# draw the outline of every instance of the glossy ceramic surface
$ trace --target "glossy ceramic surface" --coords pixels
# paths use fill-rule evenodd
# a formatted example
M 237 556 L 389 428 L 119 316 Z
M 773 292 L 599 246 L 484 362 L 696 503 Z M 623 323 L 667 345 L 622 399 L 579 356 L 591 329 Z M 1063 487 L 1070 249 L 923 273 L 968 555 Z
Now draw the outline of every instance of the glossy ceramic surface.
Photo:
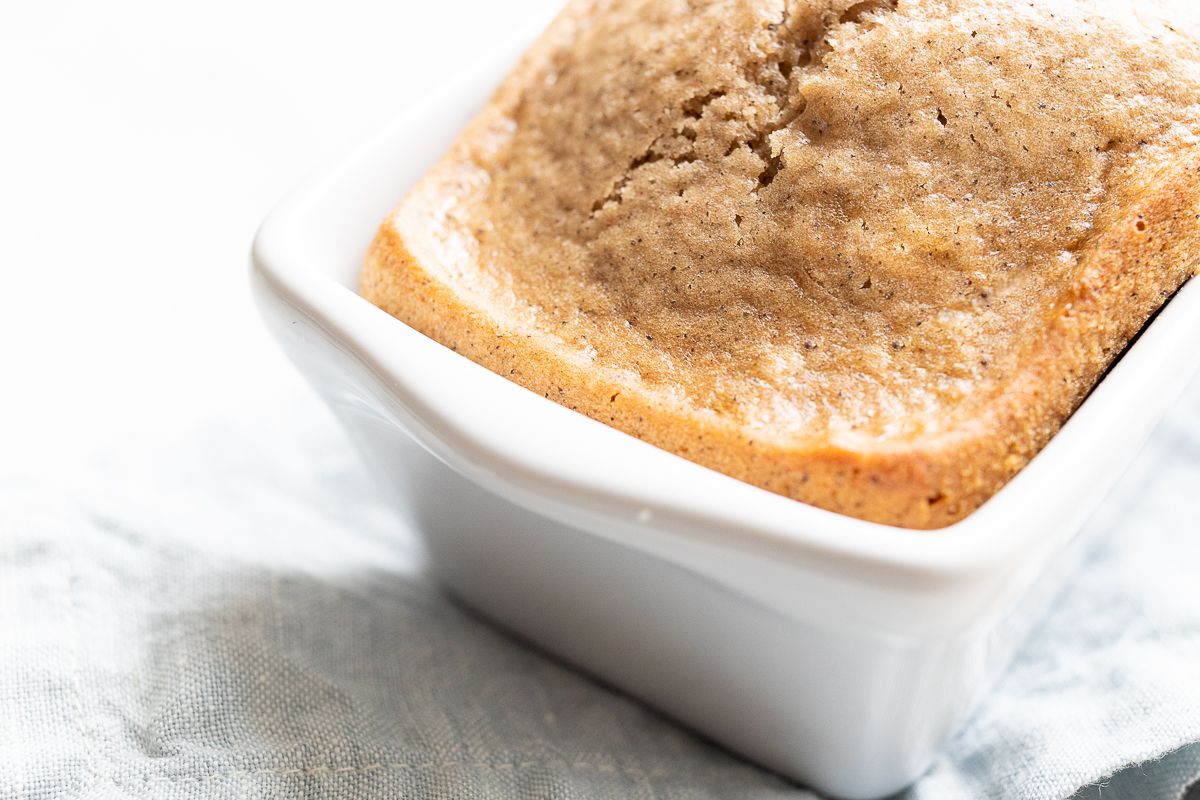
M 401 510 L 423 534 L 437 575 L 461 598 L 494 620 L 751 758 L 833 795 L 864 799 L 896 792 L 920 774 L 990 686 L 1089 543 L 1075 533 L 1200 363 L 1200 281 L 1193 281 L 1170 302 L 1046 449 L 1013 482 L 970 518 L 940 531 L 915 532 L 862 522 L 784 499 L 685 461 L 554 404 L 478 367 L 371 306 L 353 293 L 362 257 L 378 223 L 436 158 L 489 93 L 493 80 L 481 80 L 439 103 L 418 109 L 284 201 L 264 223 L 253 248 L 253 280 L 264 318 L 291 359 L 332 407 Z

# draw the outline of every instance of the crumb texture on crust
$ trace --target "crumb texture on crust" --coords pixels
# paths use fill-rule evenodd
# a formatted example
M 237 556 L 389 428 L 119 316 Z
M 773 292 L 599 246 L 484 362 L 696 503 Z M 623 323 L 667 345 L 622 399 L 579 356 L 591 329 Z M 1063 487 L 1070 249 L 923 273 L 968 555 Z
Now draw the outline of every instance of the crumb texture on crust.
M 1200 249 L 1200 44 L 1185 1 L 1034 0 L 572 0 L 450 149 L 385 222 L 368 255 L 361 288 L 368 299 L 447 346 L 541 394 L 699 463 L 796 499 L 869 520 L 919 528 L 949 525 L 984 503 L 1046 443 L 1144 321 L 1195 269 Z

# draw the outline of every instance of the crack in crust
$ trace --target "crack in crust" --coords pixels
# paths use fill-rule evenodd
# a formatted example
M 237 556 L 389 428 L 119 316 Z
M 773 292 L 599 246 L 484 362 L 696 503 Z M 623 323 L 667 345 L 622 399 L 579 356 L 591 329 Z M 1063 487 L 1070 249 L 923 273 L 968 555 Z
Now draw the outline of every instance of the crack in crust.
M 778 110 L 773 120 L 745 143 L 763 162 L 764 166 L 758 178 L 759 185 L 754 191 L 770 186 L 783 167 L 782 154 L 773 148 L 771 139 L 774 134 L 791 126 L 807 110 L 807 100 L 797 89 L 804 78 L 824 69 L 824 58 L 833 49 L 827 38 L 833 27 L 850 24 L 873 27 L 880 23 L 879 16 L 896 10 L 899 0 L 864 0 L 849 7 L 835 17 L 827 13 L 815 31 L 797 24 L 797 17 L 792 14 L 787 0 L 778 22 L 767 27 L 776 34 L 776 56 L 761 65 L 755 81 L 772 96 Z M 812 145 L 812 139 L 805 135 L 804 142 Z
M 767 25 L 775 40 L 772 56 L 755 66 L 746 79 L 767 94 L 773 101 L 775 111 L 770 120 L 746 137 L 734 139 L 725 150 L 724 157 L 728 157 L 742 147 L 748 147 L 763 164 L 754 193 L 772 184 L 784 165 L 782 155 L 772 144 L 772 136 L 789 127 L 804 114 L 808 101 L 796 90 L 805 77 L 824 69 L 824 58 L 832 49 L 827 37 L 834 27 L 852 24 L 868 30 L 880 24 L 880 16 L 896 10 L 899 0 L 863 0 L 838 13 L 828 12 L 813 24 L 790 10 L 795 0 L 786 0 L 779 19 Z M 592 204 L 588 219 L 595 219 L 600 212 L 621 205 L 626 187 L 640 168 L 668 158 L 677 166 L 698 160 L 693 147 L 678 155 L 667 155 L 665 145 L 681 137 L 693 142 L 697 138 L 695 124 L 700 122 L 714 102 L 726 96 L 727 89 L 719 87 L 689 98 L 681 104 L 672 129 L 654 138 L 640 154 L 631 160 L 606 193 Z M 805 135 L 804 142 L 811 144 L 813 139 Z
M 675 125 L 671 131 L 655 138 L 640 155 L 632 159 L 620 177 L 616 179 L 608 193 L 592 205 L 590 217 L 594 219 L 599 212 L 607 207 L 619 206 L 623 200 L 623 192 L 637 170 L 646 165 L 668 158 L 677 166 L 695 161 L 697 157 L 694 148 L 690 148 L 680 155 L 669 156 L 660 149 L 660 145 L 673 138 L 681 138 L 689 142 L 694 142 L 697 134 L 694 126 L 687 121 L 699 121 L 713 102 L 726 95 L 724 91 L 717 89 L 693 97 L 681 104 L 680 109 L 683 120 Z

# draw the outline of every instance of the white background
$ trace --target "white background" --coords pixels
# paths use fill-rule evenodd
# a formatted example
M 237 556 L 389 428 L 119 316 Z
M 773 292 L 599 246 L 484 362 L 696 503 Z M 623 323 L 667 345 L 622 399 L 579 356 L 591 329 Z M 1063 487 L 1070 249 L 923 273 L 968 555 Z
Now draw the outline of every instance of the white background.
M 240 386 L 268 381 L 295 381 L 297 402 L 312 402 L 256 321 L 246 279 L 247 254 L 256 226 L 285 191 L 414 103 L 488 62 L 488 54 L 545 26 L 560 0 L 347 1 L 323 3 L 228 0 L 185 4 L 148 0 L 19 2 L 0 0 L 0 450 L 15 461 L 53 461 L 123 437 L 157 437 L 200 417 L 237 409 Z

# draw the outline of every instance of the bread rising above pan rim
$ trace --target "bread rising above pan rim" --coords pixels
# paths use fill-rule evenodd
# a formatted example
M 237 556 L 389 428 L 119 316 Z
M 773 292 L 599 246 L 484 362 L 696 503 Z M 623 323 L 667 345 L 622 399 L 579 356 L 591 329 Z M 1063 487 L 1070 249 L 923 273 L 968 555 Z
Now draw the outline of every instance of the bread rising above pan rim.
M 1196 270 L 1200 245 L 1200 153 L 1188 153 L 1160 168 L 1137 195 L 1127 198 L 1117 219 L 1091 241 L 1065 299 L 1058 304 L 1038 348 L 1024 354 L 1021 370 L 981 413 L 957 428 L 932 436 L 853 449 L 834 445 L 796 447 L 744 429 L 714 414 L 680 414 L 634 386 L 622 385 L 555 352 L 554 348 L 504 328 L 487 308 L 476 306 L 421 264 L 391 217 L 381 226 L 367 254 L 361 284 L 362 296 L 433 340 L 540 395 L 699 464 L 798 501 L 868 521 L 915 529 L 941 528 L 964 518 L 1000 490 L 1052 437 L 1152 315 Z

